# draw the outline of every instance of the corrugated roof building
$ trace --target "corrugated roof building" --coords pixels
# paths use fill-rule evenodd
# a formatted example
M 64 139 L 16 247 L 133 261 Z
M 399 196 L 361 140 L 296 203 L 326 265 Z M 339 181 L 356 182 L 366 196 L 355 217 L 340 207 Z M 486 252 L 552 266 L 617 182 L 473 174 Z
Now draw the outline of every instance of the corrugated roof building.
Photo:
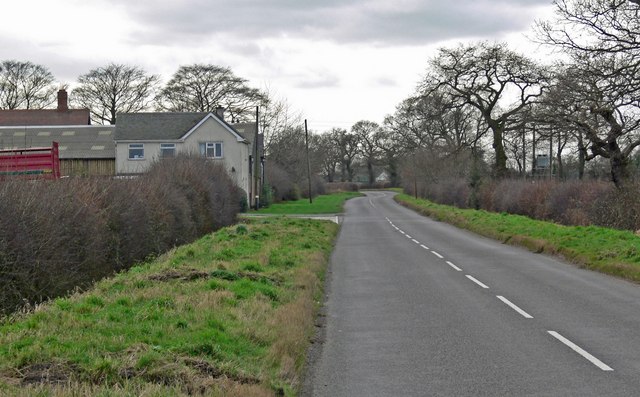
M 59 143 L 59 149 L 61 164 L 61 172 L 63 176 L 81 176 L 96 175 L 100 176 L 115 175 L 115 145 L 114 138 L 115 126 L 109 125 L 68 125 L 62 126 L 54 125 L 52 126 L 0 126 L 0 149 L 39 147 L 50 147 L 54 141 Z

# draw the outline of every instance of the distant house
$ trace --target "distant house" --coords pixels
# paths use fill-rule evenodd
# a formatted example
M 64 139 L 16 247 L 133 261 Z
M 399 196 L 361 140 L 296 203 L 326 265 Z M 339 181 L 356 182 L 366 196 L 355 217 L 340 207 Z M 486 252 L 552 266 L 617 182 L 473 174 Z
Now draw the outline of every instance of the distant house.
M 60 89 L 57 95 L 57 108 L 53 109 L 23 110 L 25 109 L 13 110 L 0 110 L 0 126 L 46 126 L 63 125 L 67 126 L 74 125 L 90 125 L 90 113 L 89 109 L 69 109 L 68 104 L 68 95 L 65 89 Z
M 88 109 L 68 109 L 68 96 L 66 90 L 58 90 L 57 99 L 57 108 L 53 109 L 29 110 L 0 110 L 0 149 L 7 149 L 37 147 L 50 147 L 54 141 L 59 143 L 61 174 L 65 176 L 106 176 L 115 174 L 115 159 L 114 126 L 90 125 L 90 115 Z
M 152 163 L 161 159 L 174 157 L 179 153 L 194 153 L 212 160 L 222 162 L 236 182 L 251 198 L 252 186 L 252 175 L 254 171 L 250 169 L 250 162 L 254 148 L 255 124 L 238 124 L 232 125 L 225 122 L 223 113 L 220 109 L 217 113 L 130 113 L 118 114 L 115 136 L 116 152 L 116 175 L 133 175 L 143 173 L 148 170 Z
M 375 182 L 385 184 L 383 183 L 388 183 L 390 182 L 390 178 L 389 173 L 385 170 L 384 170 L 379 173 L 379 175 L 375 178 Z

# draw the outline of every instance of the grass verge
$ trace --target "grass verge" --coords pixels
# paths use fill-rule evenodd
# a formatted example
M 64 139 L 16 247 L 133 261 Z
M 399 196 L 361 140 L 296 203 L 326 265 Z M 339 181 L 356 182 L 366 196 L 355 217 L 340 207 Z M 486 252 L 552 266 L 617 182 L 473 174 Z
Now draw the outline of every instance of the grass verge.
M 343 192 L 319 196 L 313 199 L 313 203 L 309 203 L 309 199 L 304 199 L 273 204 L 267 208 L 260 209 L 257 213 L 268 214 L 281 214 L 285 215 L 294 214 L 329 214 L 342 212 L 343 205 L 346 200 L 363 195 L 359 192 Z
M 481 210 L 459 209 L 455 207 L 440 205 L 404 194 L 399 194 L 394 197 L 398 202 L 420 213 L 428 216 L 503 242 L 524 247 L 534 252 L 555 254 L 563 257 L 579 266 L 640 283 L 640 238 L 631 232 L 592 226 L 565 226 L 521 216 L 502 213 L 493 213 Z
M 337 231 L 337 224 L 299 219 L 270 218 L 255 220 L 208 235 L 194 243 L 177 248 L 157 260 L 134 267 L 109 279 L 98 282 L 92 290 L 53 300 L 28 312 L 0 320 L 0 395 L 39 396 L 140 396 L 223 395 L 252 396 L 295 395 L 300 385 L 306 350 L 311 336 L 325 268 Z

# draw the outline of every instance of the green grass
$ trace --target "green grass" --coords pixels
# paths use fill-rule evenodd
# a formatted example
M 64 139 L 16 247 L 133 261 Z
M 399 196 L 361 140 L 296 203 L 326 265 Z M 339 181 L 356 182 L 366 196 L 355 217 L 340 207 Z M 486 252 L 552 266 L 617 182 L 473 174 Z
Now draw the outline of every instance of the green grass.
M 299 219 L 270 218 L 252 221 L 211 234 L 194 243 L 178 248 L 155 261 L 143 264 L 96 284 L 92 290 L 53 300 L 29 312 L 0 320 L 0 395 L 41 396 L 135 396 L 139 395 L 176 396 L 192 394 L 254 396 L 281 394 L 294 396 L 300 385 L 302 368 L 313 327 L 324 271 L 337 231 L 337 224 Z
M 362 196 L 362 193 L 356 192 L 342 192 L 338 193 L 318 196 L 313 199 L 313 203 L 309 203 L 309 199 L 304 199 L 273 204 L 267 208 L 260 209 L 257 213 L 266 214 L 324 214 L 341 213 L 345 201 L 352 198 Z
M 397 201 L 425 215 L 513 245 L 523 246 L 534 252 L 557 254 L 580 266 L 640 283 L 640 237 L 631 232 L 592 226 L 565 226 L 516 215 L 493 213 L 481 210 L 461 209 L 449 206 L 440 205 L 404 194 L 395 195 Z

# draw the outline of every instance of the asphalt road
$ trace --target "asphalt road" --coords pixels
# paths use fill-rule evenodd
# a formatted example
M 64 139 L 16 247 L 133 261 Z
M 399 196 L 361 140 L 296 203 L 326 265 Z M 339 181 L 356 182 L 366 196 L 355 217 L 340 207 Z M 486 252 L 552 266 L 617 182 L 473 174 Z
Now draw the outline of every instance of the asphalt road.
M 502 244 L 418 215 L 394 202 L 390 192 L 370 192 L 364 197 L 350 200 L 346 206 L 346 214 L 332 259 L 328 282 L 324 341 L 317 350 L 302 395 L 323 396 L 623 396 L 640 395 L 640 287 L 627 282 L 578 268 L 553 258 Z

